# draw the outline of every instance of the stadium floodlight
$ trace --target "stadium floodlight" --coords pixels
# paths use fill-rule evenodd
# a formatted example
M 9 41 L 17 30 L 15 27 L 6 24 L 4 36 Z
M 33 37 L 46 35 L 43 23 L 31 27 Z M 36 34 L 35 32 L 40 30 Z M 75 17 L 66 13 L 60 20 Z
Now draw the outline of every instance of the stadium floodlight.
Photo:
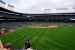
M 52 9 L 44 9 L 44 11 L 48 11 Z
M 75 9 L 75 7 L 72 8 Z
M 73 12 L 75 12 L 75 7 L 71 8 L 73 9 Z
M 0 0 L 0 3 L 6 4 L 4 1 Z
M 68 10 L 68 8 L 58 8 L 55 10 Z
M 14 8 L 14 6 L 10 5 L 7 6 Z
M 60 13 L 63 11 L 65 11 L 65 13 L 67 9 L 68 11 L 68 8 L 57 8 L 56 10 L 60 11 Z
M 44 13 L 46 13 L 50 12 L 51 9 L 44 9 Z

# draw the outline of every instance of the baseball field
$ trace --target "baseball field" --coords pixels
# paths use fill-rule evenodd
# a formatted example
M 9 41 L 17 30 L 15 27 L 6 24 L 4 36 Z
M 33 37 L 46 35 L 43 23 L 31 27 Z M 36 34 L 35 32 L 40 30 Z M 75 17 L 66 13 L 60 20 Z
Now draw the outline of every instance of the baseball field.
M 34 28 L 24 27 L 20 29 L 18 29 L 14 32 L 12 32 L 8 34 L 1 36 L 0 39 L 2 40 L 3 44 L 5 44 L 9 42 L 11 43 L 14 48 L 19 48 L 17 47 L 22 48 L 24 47 L 24 45 L 26 38 L 29 38 L 31 44 L 33 49 L 42 50 L 75 50 L 75 26 L 57 26 L 59 27 L 51 28 Z

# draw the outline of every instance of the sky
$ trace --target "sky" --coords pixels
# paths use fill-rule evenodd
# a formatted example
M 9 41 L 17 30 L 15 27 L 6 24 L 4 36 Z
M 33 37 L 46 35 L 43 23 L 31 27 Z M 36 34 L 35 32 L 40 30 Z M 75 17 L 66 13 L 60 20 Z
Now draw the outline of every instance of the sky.
M 14 5 L 14 11 L 24 13 L 55 13 L 58 12 L 56 13 L 63 12 L 61 13 L 68 12 L 74 12 L 73 7 L 74 9 L 75 4 L 75 0 L 2 0 L 4 1 L 8 4 Z

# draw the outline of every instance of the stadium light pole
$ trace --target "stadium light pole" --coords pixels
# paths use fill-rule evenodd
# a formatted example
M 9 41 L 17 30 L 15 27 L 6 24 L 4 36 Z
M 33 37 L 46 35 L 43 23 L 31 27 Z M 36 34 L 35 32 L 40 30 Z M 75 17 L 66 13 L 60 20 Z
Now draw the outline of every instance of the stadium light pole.
M 46 13 L 50 13 L 50 10 L 52 9 L 44 9 L 44 15 Z
M 56 11 L 57 9 L 57 13 L 61 13 L 61 8 L 57 8 Z
M 75 7 L 71 8 L 73 9 L 73 13 L 75 13 Z
M 68 8 L 58 8 L 55 10 L 59 10 L 59 13 L 62 13 L 63 10 L 66 14 L 66 10 L 68 10 Z

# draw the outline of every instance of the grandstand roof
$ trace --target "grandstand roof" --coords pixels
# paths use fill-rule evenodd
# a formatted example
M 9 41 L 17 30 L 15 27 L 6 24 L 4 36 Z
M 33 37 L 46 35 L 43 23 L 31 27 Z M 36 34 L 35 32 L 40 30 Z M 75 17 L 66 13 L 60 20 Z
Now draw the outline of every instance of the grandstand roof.
M 10 10 L 0 7 L 0 11 L 3 11 L 5 13 L 14 14 L 19 15 L 19 14 L 24 16 L 25 15 L 64 15 L 62 14 L 70 15 L 74 15 L 75 13 L 50 13 L 46 14 L 48 13 L 44 14 L 46 13 L 42 14 L 28 14 L 16 12 Z

